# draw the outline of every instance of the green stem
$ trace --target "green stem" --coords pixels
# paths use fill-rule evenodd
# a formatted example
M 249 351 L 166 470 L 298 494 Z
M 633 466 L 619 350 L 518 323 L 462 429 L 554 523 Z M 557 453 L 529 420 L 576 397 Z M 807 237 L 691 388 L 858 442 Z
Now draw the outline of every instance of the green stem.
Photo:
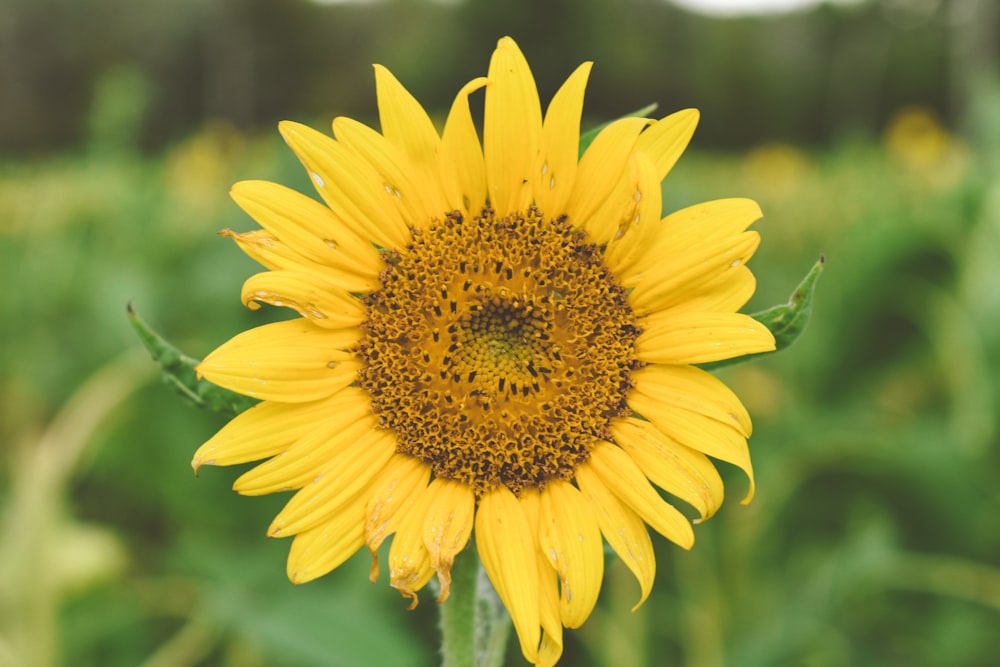
M 477 650 L 478 660 L 477 667 L 502 667 L 509 636 L 512 625 L 510 617 L 482 567 L 478 567 L 476 616 L 477 620 Z
M 451 571 L 452 582 L 449 599 L 440 605 L 443 667 L 501 667 L 503 661 L 511 624 L 506 611 L 481 567 L 476 550 L 470 546 L 456 558 Z
M 451 570 L 452 583 L 449 598 L 443 603 L 439 605 L 442 640 L 442 667 L 475 667 L 476 605 L 477 592 L 476 581 L 479 564 L 477 555 L 473 549 L 467 549 L 456 557 Z

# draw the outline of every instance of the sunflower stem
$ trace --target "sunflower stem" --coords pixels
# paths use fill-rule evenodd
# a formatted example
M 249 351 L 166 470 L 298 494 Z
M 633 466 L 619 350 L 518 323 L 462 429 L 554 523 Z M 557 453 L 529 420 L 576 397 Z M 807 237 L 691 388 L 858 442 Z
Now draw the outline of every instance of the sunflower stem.
M 477 604 L 476 608 L 477 642 L 477 667 L 499 667 L 503 665 L 509 636 L 512 625 L 509 615 L 482 567 L 478 563 L 478 555 L 476 555 L 477 567 Z
M 451 570 L 451 589 L 449 597 L 445 602 L 439 605 L 442 648 L 442 667 L 475 667 L 476 609 L 477 588 L 476 583 L 477 571 L 479 567 L 478 556 L 472 548 L 456 557 Z
M 456 559 L 451 570 L 451 591 L 448 600 L 440 605 L 443 667 L 500 667 L 503 663 L 511 623 L 503 606 L 482 568 L 474 547 L 469 547 Z

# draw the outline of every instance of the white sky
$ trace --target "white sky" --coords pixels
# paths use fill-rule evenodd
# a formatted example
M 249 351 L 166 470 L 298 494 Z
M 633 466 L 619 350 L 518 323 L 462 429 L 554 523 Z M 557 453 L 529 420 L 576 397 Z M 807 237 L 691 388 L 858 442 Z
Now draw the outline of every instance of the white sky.
M 667 0 L 677 5 L 695 11 L 711 15 L 731 15 L 763 14 L 787 11 L 792 11 L 817 5 L 825 0 Z M 378 0 L 312 0 L 320 4 L 347 4 L 373 2 Z M 460 2 L 462 0 L 436 0 L 445 4 Z M 861 0 L 829 0 L 835 2 L 857 2 Z
M 707 14 L 718 15 L 739 15 L 772 13 L 806 8 L 820 4 L 824 0 L 669 0 L 674 4 L 692 10 Z

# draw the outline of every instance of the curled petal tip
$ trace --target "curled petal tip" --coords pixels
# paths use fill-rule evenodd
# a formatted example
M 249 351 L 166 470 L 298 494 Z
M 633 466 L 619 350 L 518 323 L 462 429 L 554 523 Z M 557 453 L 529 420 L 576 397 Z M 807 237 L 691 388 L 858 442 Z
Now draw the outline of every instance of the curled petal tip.
M 442 568 L 437 570 L 439 585 L 440 583 L 440 593 L 436 601 L 439 604 L 444 602 L 449 598 L 451 581 L 450 570 L 446 568 Z
M 412 611 L 419 605 L 419 598 L 416 592 L 400 586 L 393 585 L 394 588 L 397 588 L 402 596 L 406 598 L 411 599 L 411 603 L 408 605 L 407 610 Z
M 372 584 L 376 583 L 379 576 L 379 572 L 378 555 L 376 550 L 369 548 L 372 558 L 372 563 L 370 569 L 369 575 L 369 579 Z

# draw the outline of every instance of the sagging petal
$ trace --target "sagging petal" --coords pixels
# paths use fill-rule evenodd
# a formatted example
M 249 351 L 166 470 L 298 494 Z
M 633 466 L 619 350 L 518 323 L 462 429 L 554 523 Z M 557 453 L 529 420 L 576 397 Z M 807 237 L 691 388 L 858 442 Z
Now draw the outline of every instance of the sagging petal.
M 632 459 L 647 478 L 659 487 L 693 506 L 704 520 L 713 515 L 722 503 L 724 496 L 723 482 L 712 462 L 703 454 L 690 449 L 673 440 L 658 430 L 651 422 L 630 418 L 614 422 L 611 429 L 614 439 Z
M 755 485 L 752 466 L 746 439 L 734 424 L 724 423 L 700 413 L 677 407 L 664 410 L 657 400 L 638 392 L 632 392 L 627 399 L 630 408 L 654 424 L 661 432 L 683 445 L 712 457 L 740 467 L 749 478 L 749 490 L 747 495 L 741 502 L 746 505 L 753 497 Z
M 641 591 L 640 599 L 631 611 L 638 609 L 645 601 L 652 590 L 655 577 L 655 557 L 651 541 L 645 523 L 639 515 L 615 496 L 605 485 L 588 463 L 577 467 L 575 478 L 583 495 L 587 499 L 605 539 L 625 565 L 629 568 L 638 581 Z
M 282 402 L 308 402 L 328 397 L 355 380 L 359 364 L 348 351 L 361 336 L 358 329 L 323 329 L 304 319 L 295 319 L 265 325 L 240 333 L 209 354 L 196 368 L 199 375 L 218 385 L 244 395 Z
M 490 202 L 498 218 L 525 212 L 532 201 L 532 171 L 538 155 L 542 125 L 541 108 L 536 86 L 528 64 L 516 43 L 509 36 L 500 39 L 490 61 L 484 111 L 484 158 Z
M 390 459 L 379 476 L 373 483 L 366 506 L 365 533 L 365 542 L 372 556 L 372 565 L 369 578 L 374 583 L 378 577 L 378 558 L 377 551 L 385 539 L 396 531 L 398 524 L 415 505 L 418 498 L 422 496 L 428 485 L 431 472 L 430 467 L 418 459 L 409 455 L 396 453 Z
M 554 95 L 546 111 L 542 127 L 541 148 L 538 161 L 533 172 L 532 185 L 535 203 L 545 215 L 554 218 L 562 214 L 572 191 L 579 160 L 580 128 L 585 90 L 592 66 L 590 61 L 579 66 Z
M 541 636 L 536 667 L 553 666 L 557 663 L 563 652 L 563 623 L 560 617 L 560 604 L 556 573 L 544 557 L 537 558 L 538 566 Z M 598 540 L 600 544 L 600 537 L 598 533 Z
M 764 325 L 748 315 L 737 313 L 693 313 L 684 312 L 649 316 L 643 320 L 643 331 L 636 340 L 635 353 L 637 358 L 648 363 L 665 364 L 698 364 L 775 350 L 775 341 L 773 335 Z
M 388 557 L 390 574 L 390 585 L 400 591 L 401 595 L 411 600 L 410 610 L 414 609 L 419 603 L 417 592 L 424 587 L 435 572 L 431 564 L 430 553 L 423 541 L 423 525 L 429 503 L 432 497 L 425 489 L 416 496 L 413 507 L 402 516 L 399 522 L 397 532 L 390 546 Z
M 536 541 L 524 512 L 514 494 L 503 485 L 481 496 L 475 522 L 476 545 L 486 573 L 511 616 L 517 633 L 522 653 L 528 662 L 537 663 L 540 634 L 540 603 L 537 577 L 525 574 L 538 572 Z
M 647 396 L 665 409 L 675 406 L 705 415 L 736 428 L 743 436 L 750 437 L 752 430 L 752 423 L 749 415 L 739 398 L 720 380 L 708 372 L 692 366 L 666 366 L 658 364 L 651 364 L 633 372 L 634 391 Z
M 540 550 L 540 538 L 542 531 L 542 505 L 541 492 L 536 488 L 524 488 L 518 497 L 518 501 L 527 521 L 536 555 L 538 570 L 538 585 L 540 608 L 541 638 L 537 665 L 552 664 L 562 655 L 562 631 L 563 625 L 560 615 L 560 606 L 557 574 L 545 556 Z
M 603 578 L 604 564 L 603 544 L 599 526 L 585 499 L 571 483 L 556 480 L 548 483 L 541 495 L 540 550 L 558 574 L 560 581 L 560 617 L 563 625 L 570 628 L 579 627 L 589 616 L 597 600 Z
M 450 571 L 455 557 L 467 544 L 473 527 L 475 508 L 475 497 L 472 488 L 463 483 L 437 478 L 431 483 L 427 493 L 432 497 L 423 522 L 423 540 L 430 554 L 431 566 L 437 573 L 440 586 L 439 603 L 446 601 L 450 593 L 451 576 Z
M 601 442 L 592 449 L 590 459 L 586 465 L 595 472 L 608 489 L 632 509 L 656 531 L 682 548 L 689 549 L 694 545 L 694 535 L 691 525 L 687 518 L 674 507 L 662 499 L 639 468 L 621 448 L 611 443 Z

